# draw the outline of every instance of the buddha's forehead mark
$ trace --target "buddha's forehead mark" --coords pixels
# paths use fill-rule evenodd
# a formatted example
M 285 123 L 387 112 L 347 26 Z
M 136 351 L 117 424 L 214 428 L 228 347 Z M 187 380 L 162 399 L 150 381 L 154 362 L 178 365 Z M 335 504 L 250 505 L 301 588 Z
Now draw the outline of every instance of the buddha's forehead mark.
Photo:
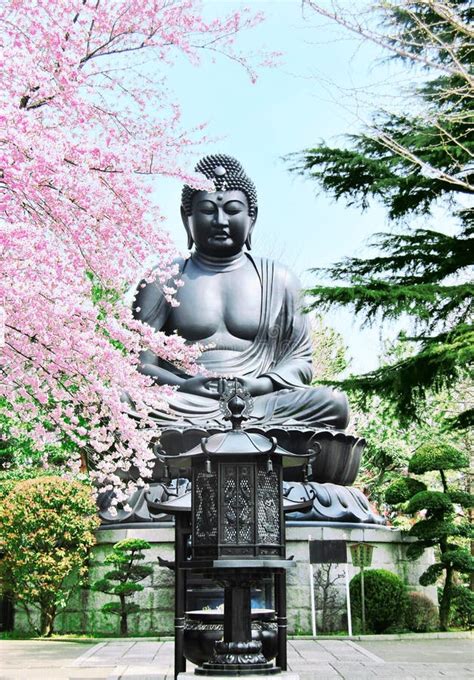
M 224 197 L 222 193 L 218 193 L 216 197 L 217 199 L 217 201 L 222 201 Z

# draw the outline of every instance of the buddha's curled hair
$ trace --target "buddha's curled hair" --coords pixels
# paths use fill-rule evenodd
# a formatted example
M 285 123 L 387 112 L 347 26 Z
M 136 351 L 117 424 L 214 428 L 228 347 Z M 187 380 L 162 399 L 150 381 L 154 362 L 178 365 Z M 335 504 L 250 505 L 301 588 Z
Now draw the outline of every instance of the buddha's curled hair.
M 249 205 L 249 215 L 253 216 L 256 214 L 257 202 L 257 194 L 255 185 L 252 181 L 246 174 L 242 166 L 238 160 L 225 154 L 213 154 L 205 157 L 200 160 L 195 167 L 195 172 L 201 173 L 208 179 L 213 180 L 216 191 L 233 190 L 240 190 L 246 195 Z M 186 215 L 191 215 L 192 211 L 192 204 L 193 196 L 198 190 L 188 185 L 183 186 L 181 202 Z

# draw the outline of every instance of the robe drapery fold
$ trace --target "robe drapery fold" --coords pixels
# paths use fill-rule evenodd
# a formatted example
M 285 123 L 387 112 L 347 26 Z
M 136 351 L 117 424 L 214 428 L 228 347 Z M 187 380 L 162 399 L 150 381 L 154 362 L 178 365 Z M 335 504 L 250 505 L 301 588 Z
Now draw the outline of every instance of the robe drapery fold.
M 301 313 L 300 292 L 298 282 L 285 267 L 271 260 L 263 258 L 254 258 L 247 254 L 260 279 L 261 295 L 260 321 L 256 337 L 246 350 L 220 360 L 205 357 L 205 352 L 200 361 L 211 374 L 240 377 L 269 377 L 275 386 L 275 392 L 254 397 L 254 406 L 250 418 L 251 422 L 274 424 L 301 422 L 344 428 L 348 420 L 348 408 L 345 396 L 326 387 L 312 388 L 308 386 L 312 378 L 312 351 L 308 318 Z M 174 422 L 201 423 L 206 421 L 223 422 L 218 400 L 177 391 L 169 400 L 170 413 L 152 413 L 158 425 L 165 425 Z M 158 284 L 152 284 L 139 291 L 135 305 L 140 308 L 140 318 L 158 331 L 165 326 L 171 309 Z M 184 374 L 161 360 L 158 364 L 178 374 Z M 187 260 L 181 260 L 180 273 L 185 271 Z

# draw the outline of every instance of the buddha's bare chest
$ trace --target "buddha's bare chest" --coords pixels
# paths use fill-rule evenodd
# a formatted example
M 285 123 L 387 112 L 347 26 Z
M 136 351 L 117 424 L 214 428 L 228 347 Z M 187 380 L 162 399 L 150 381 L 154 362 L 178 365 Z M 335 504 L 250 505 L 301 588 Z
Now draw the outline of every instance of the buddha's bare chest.
M 249 341 L 254 340 L 259 327 L 261 307 L 261 286 L 259 278 L 251 262 L 240 268 L 231 271 L 207 273 L 195 266 L 193 262 L 189 262 L 182 277 L 184 285 L 179 291 L 177 298 L 180 304 L 172 310 L 166 326 L 167 331 L 178 331 L 180 335 L 190 341 L 205 341 L 214 342 L 218 346 L 233 338 Z

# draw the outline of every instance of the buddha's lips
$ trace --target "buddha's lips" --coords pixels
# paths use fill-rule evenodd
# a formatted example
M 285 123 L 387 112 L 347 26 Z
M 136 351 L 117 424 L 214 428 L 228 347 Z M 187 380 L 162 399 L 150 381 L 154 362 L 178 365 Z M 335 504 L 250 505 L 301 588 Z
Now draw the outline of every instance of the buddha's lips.
M 229 235 L 229 234 L 225 232 L 218 232 L 216 233 L 211 235 L 209 239 L 210 240 L 226 240 L 231 237 Z

